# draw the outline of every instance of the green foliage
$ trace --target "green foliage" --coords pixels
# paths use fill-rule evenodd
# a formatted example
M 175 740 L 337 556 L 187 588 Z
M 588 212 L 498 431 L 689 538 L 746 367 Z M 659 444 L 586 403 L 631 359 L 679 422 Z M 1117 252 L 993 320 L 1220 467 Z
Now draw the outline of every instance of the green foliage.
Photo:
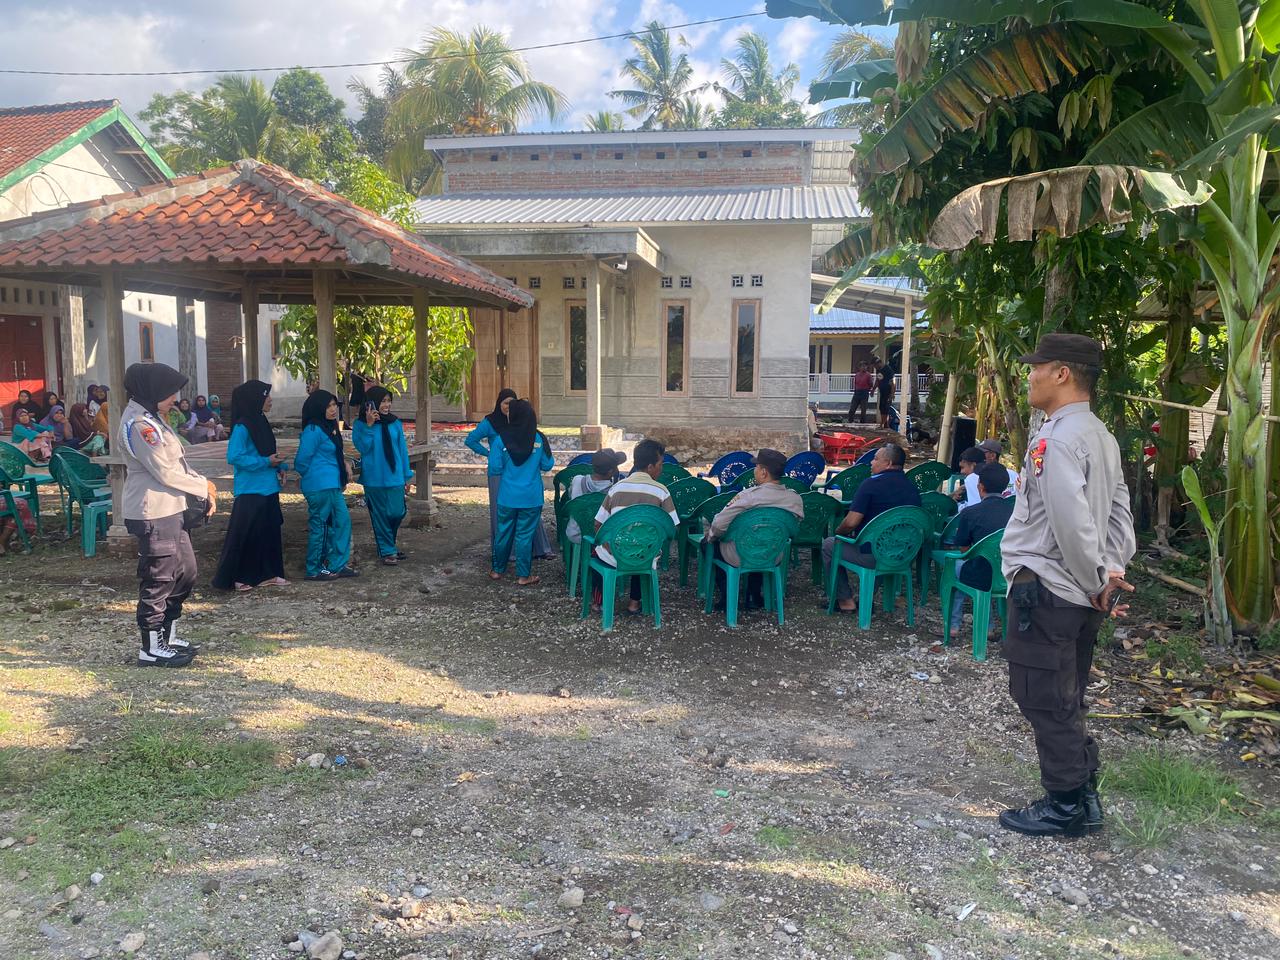
M 1225 816 L 1239 816 L 1245 811 L 1245 799 L 1237 783 L 1208 763 L 1177 755 L 1165 749 L 1153 748 L 1129 754 L 1104 768 L 1101 789 L 1114 792 L 1134 801 L 1137 805 L 1160 812 L 1167 821 L 1184 824 L 1199 824 Z
M 392 306 L 342 307 L 335 308 L 335 350 L 340 369 L 344 363 L 394 390 L 403 392 L 415 368 L 416 348 L 412 308 Z M 474 358 L 469 315 L 462 308 L 431 308 L 429 351 L 432 393 L 458 403 L 463 397 Z M 374 163 L 360 159 L 343 164 L 337 172 L 336 192 L 408 229 L 412 228 L 412 197 Z M 313 306 L 292 306 L 281 319 L 280 363 L 293 377 L 310 381 L 319 378 L 315 311 Z
M 626 105 L 626 114 L 641 121 L 640 130 L 687 128 L 688 112 L 685 100 L 700 89 L 692 86 L 693 69 L 687 54 L 676 50 L 687 45 L 683 37 L 677 37 L 674 43 L 668 30 L 658 20 L 648 22 L 644 30 L 630 37 L 635 54 L 625 61 L 621 71 L 624 79 L 633 85 L 628 88 L 610 91 L 608 95 Z
M 1205 664 L 1201 649 L 1199 637 L 1189 633 L 1174 633 L 1152 644 L 1150 650 L 1165 666 L 1173 666 L 1193 672 L 1203 669 Z

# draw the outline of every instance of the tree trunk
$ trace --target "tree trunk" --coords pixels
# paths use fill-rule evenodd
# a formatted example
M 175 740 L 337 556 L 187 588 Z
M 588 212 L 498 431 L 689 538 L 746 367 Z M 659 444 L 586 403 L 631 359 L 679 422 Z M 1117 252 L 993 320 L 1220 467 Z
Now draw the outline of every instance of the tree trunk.
M 1189 440 L 1189 411 L 1166 407 L 1160 413 L 1160 428 L 1154 474 L 1157 491 L 1156 520 L 1155 524 L 1156 546 L 1161 549 L 1168 548 L 1172 531 L 1171 516 L 1174 496 L 1181 498 L 1178 476 L 1186 459 Z M 1188 390 L 1182 385 L 1181 376 L 1190 352 L 1192 321 L 1191 288 L 1169 291 L 1170 316 L 1166 332 L 1165 363 L 1161 377 L 1161 398 L 1170 401 L 1184 403 L 1189 401 Z

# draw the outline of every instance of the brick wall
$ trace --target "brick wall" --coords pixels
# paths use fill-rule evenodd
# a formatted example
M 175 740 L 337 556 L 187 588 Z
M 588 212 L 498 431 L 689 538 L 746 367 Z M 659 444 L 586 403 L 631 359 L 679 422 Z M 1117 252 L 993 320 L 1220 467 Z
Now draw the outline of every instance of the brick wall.
M 630 147 L 534 148 L 487 150 L 478 149 L 445 151 L 445 193 L 484 192 L 514 192 L 670 189 L 718 187 L 806 185 L 811 178 L 811 160 L 807 148 L 799 144 L 695 145 Z
M 241 311 L 239 304 L 214 301 L 205 301 L 205 331 L 207 351 L 207 370 L 208 378 L 207 393 L 217 394 L 222 398 L 224 410 L 228 408 L 231 391 L 243 381 L 243 360 Z

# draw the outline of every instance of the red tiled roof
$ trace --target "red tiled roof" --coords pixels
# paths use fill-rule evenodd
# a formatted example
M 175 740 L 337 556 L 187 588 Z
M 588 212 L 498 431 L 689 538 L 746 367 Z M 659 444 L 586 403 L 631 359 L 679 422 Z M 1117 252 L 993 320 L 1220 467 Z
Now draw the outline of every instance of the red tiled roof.
M 463 296 L 470 290 L 513 307 L 530 307 L 533 297 L 507 280 L 419 238 L 387 220 L 281 168 L 245 159 L 230 167 L 165 182 L 123 194 L 77 204 L 0 224 L 0 268 L 68 270 L 111 266 L 158 269 L 191 266 L 279 267 L 292 268 L 332 264 L 398 274 L 403 283 L 432 281 L 427 285 Z
M 11 172 L 60 142 L 117 105 L 115 100 L 103 100 L 27 107 L 0 108 L 0 177 Z

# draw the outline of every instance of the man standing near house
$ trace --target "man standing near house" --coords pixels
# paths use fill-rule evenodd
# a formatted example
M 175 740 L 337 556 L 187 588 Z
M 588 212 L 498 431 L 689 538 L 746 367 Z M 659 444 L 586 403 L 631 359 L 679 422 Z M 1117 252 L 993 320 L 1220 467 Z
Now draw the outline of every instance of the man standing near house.
M 836 531 L 836 536 L 850 536 L 880 513 L 899 506 L 921 506 L 920 492 L 904 472 L 906 453 L 900 446 L 889 442 L 877 450 L 870 464 L 872 475 L 860 484 L 851 501 L 848 512 Z M 836 574 L 837 608 L 848 613 L 856 609 L 847 572 L 842 568 Z M 822 546 L 824 569 L 829 572 L 837 539 L 833 536 L 824 539 Z M 875 564 L 869 550 L 845 557 L 869 567 Z
M 855 422 L 862 424 L 866 421 L 866 410 L 875 379 L 866 361 L 859 363 L 852 382 L 853 394 L 848 419 L 851 424 Z
M 895 372 L 887 360 L 877 371 L 878 407 L 880 418 L 880 428 L 889 430 L 889 423 L 895 389 Z M 879 363 L 878 357 L 875 362 Z
M 1128 608 L 1116 605 L 1117 593 L 1134 589 L 1122 577 L 1137 546 L 1118 444 L 1089 407 L 1102 363 L 1102 346 L 1092 338 L 1069 334 L 1048 334 L 1020 361 L 1029 365 L 1029 403 L 1046 414 L 1045 422 L 1031 444 L 1022 470 L 1021 489 L 1002 541 L 1003 572 L 1010 585 L 1006 654 L 1010 667 L 1010 693 L 1034 731 L 1045 796 L 1023 808 L 1003 811 L 998 820 L 1005 829 L 1036 836 L 1076 836 L 1102 828 L 1102 811 L 1097 791 L 1098 749 L 1086 728 L 1084 700 L 1098 630 L 1107 613 L 1116 616 Z

